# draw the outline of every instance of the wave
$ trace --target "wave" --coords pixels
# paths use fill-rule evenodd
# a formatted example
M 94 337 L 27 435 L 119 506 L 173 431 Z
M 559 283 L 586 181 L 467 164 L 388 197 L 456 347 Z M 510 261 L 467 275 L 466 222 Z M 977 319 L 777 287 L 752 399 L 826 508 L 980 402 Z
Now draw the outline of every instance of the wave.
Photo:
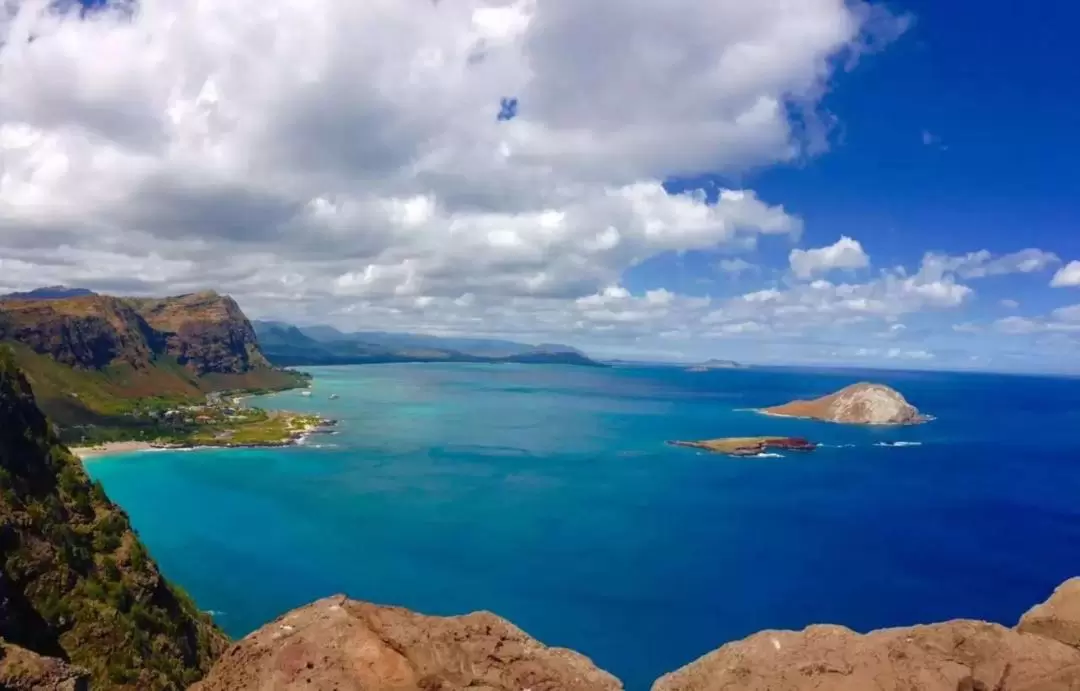
M 782 454 L 765 452 L 754 455 L 750 457 L 755 458 L 783 458 L 786 457 Z
M 894 442 L 878 442 L 874 444 L 874 446 L 881 447 L 914 447 L 921 446 L 923 442 L 909 441 L 896 441 Z
M 822 443 L 817 446 L 821 448 L 853 448 L 858 445 L 850 443 L 842 444 L 830 444 Z

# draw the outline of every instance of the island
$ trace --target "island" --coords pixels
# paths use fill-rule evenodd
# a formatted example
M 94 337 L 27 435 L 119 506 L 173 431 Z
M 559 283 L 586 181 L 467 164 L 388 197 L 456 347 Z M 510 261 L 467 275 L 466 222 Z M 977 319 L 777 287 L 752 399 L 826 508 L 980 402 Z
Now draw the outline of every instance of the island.
M 674 446 L 694 448 L 734 456 L 755 456 L 770 450 L 808 452 L 816 449 L 817 444 L 803 438 L 762 436 L 763 437 L 736 437 L 697 441 L 671 441 L 667 444 Z
M 745 369 L 747 365 L 731 360 L 710 359 L 705 362 L 688 367 L 685 371 L 692 372 L 705 372 L 714 370 L 729 369 Z
M 923 423 L 932 419 L 912 405 L 897 391 L 885 385 L 873 383 L 861 382 L 844 388 L 834 393 L 812 400 L 797 400 L 781 405 L 759 409 L 760 413 L 776 416 L 811 419 L 846 424 L 881 425 L 906 425 Z

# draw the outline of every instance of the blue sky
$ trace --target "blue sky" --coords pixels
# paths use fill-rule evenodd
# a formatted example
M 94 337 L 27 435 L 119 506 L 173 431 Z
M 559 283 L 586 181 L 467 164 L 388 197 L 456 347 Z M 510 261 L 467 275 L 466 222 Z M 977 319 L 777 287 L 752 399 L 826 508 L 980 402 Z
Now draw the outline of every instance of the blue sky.
M 1075 169 L 1080 148 L 1080 87 L 1075 79 L 1080 50 L 1072 29 L 1080 22 L 1080 6 L 1069 3 L 948 3 L 910 0 L 890 5 L 915 17 L 912 25 L 894 44 L 837 77 L 822 106 L 837 117 L 828 153 L 736 176 L 703 176 L 706 184 L 750 186 L 766 201 L 776 200 L 806 221 L 801 245 L 824 247 L 845 234 L 858 239 L 876 266 L 917 266 L 927 250 L 957 255 L 984 249 L 999 255 L 1035 247 L 1057 254 L 1065 263 L 1080 256 L 1080 176 Z M 985 322 L 1016 315 L 1038 318 L 1056 309 L 1080 303 L 1080 290 L 1049 288 L 1056 264 L 1045 271 L 1002 275 L 984 280 L 962 314 L 950 313 L 909 317 L 928 331 L 949 331 L 956 323 Z M 635 291 L 663 287 L 705 294 L 738 294 L 750 283 L 781 283 L 782 273 L 754 274 L 738 281 L 715 272 L 713 252 L 661 256 L 628 272 L 625 284 Z M 976 343 L 968 338 L 956 338 L 957 353 L 941 366 L 963 366 L 955 356 L 1025 347 L 988 327 L 980 336 L 997 344 Z M 1080 355 L 1066 352 L 1044 364 L 1020 352 L 988 366 L 1006 369 L 1068 369 Z M 780 239 L 758 248 L 762 265 L 782 266 L 790 246 Z M 702 184 L 702 177 L 668 182 L 678 192 Z M 1000 304 L 1010 299 L 1019 303 L 1019 308 Z
M 669 0 L 478 0 L 379 7 L 350 0 L 238 0 L 228 5 L 143 0 L 140 4 L 96 2 L 92 13 L 62 2 L 43 14 L 33 2 L 12 2 L 0 17 L 0 292 L 63 282 L 112 293 L 166 294 L 211 288 L 234 295 L 250 316 L 357 330 L 399 330 L 567 342 L 603 356 L 689 361 L 718 356 L 764 363 L 1079 372 L 1080 357 L 1080 176 L 1075 174 L 1078 42 L 1072 37 L 1080 11 L 1069 3 L 933 2 L 926 0 Z

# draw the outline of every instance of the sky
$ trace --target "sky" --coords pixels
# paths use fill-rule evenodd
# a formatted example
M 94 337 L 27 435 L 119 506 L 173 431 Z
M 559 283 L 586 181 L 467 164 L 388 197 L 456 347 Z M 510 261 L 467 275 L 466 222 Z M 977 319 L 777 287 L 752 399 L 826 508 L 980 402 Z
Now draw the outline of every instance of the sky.
M 338 0 L 172 0 L 79 4 L 12 0 L 0 7 L 0 293 L 62 283 L 114 294 L 174 294 L 210 289 L 233 295 L 249 316 L 342 328 L 481 335 L 570 343 L 598 356 L 687 361 L 724 357 L 753 363 L 1080 373 L 1080 175 L 1076 174 L 1079 44 L 1073 35 L 1080 9 L 1067 3 L 822 0 Z

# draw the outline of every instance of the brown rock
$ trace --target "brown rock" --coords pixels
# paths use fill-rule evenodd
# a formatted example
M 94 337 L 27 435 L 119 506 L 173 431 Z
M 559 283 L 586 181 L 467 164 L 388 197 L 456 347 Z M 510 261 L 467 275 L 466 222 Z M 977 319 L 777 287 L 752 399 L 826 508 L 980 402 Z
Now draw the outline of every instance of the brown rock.
M 1017 627 L 1019 631 L 1056 640 L 1076 648 L 1080 648 L 1080 578 L 1073 578 L 1059 586 L 1045 603 L 1036 606 L 1023 615 Z
M 798 400 L 785 404 L 762 409 L 763 413 L 782 416 L 814 419 L 838 423 L 884 425 L 915 424 L 926 422 L 929 418 L 923 415 L 898 392 L 885 385 L 864 382 L 849 386 L 837 392 L 810 401 Z
M 862 635 L 840 626 L 814 626 L 800 632 L 767 631 L 727 645 L 656 681 L 652 691 L 927 691 L 1080 691 L 1080 652 L 1061 643 L 984 622 L 960 620 L 935 625 L 881 630 Z
M 89 687 L 89 674 L 84 670 L 72 666 L 60 659 L 42 656 L 23 648 L 0 641 L 0 689 L 15 691 L 86 691 Z
M 378 606 L 335 596 L 295 610 L 258 630 L 231 647 L 203 681 L 191 687 L 190 691 L 414 691 L 621 691 L 621 683 L 580 654 L 565 649 L 548 648 L 502 618 L 483 612 L 457 617 L 424 616 L 399 608 Z

